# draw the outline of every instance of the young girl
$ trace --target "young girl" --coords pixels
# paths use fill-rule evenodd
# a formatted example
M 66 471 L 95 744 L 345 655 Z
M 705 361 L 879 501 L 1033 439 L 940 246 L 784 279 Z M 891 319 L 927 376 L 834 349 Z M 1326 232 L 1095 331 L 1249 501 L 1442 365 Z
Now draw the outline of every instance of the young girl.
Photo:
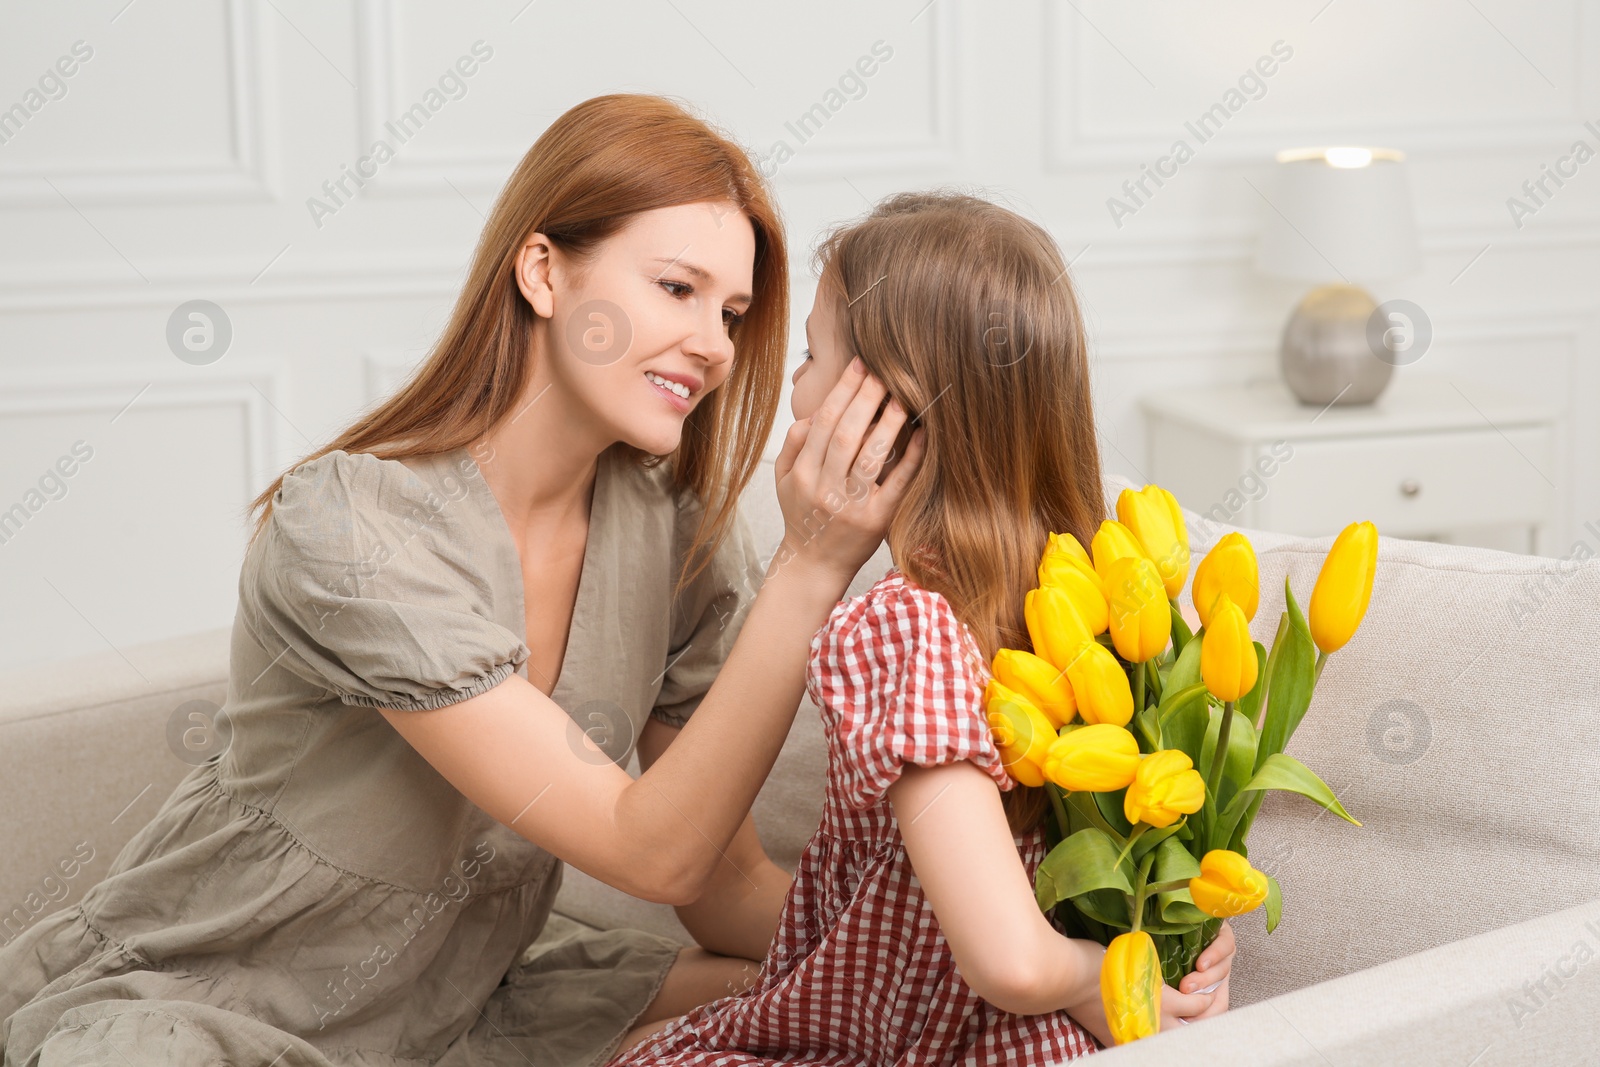
M 1010 778 L 985 719 L 983 693 L 993 655 L 1001 647 L 1030 649 L 1022 608 L 1049 532 L 1071 532 L 1087 544 L 1104 511 L 1081 316 L 1059 251 L 1042 228 L 992 203 L 959 194 L 902 194 L 880 204 L 865 220 L 832 233 L 819 247 L 820 284 L 807 326 L 808 358 L 795 377 L 794 414 L 808 418 L 841 374 L 873 373 L 926 430 L 924 459 L 887 534 L 895 565 L 866 594 L 840 602 L 812 641 L 806 689 L 821 711 L 830 759 L 822 824 L 802 855 L 770 950 L 751 988 L 701 1006 L 619 1054 L 615 1065 L 806 1063 L 881 1065 L 1055 1064 L 1111 1044 L 1098 983 L 1103 946 L 1061 934 L 1034 903 L 1033 876 L 1046 851 L 1047 796 Z M 1226 925 L 1179 990 L 1163 988 L 1163 1026 L 1225 1010 L 1234 939 Z

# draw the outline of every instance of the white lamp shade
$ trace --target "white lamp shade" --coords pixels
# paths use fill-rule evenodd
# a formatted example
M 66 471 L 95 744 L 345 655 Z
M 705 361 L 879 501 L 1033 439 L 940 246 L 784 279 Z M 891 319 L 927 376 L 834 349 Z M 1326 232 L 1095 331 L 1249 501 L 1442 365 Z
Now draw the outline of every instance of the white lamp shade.
M 1266 219 L 1255 264 L 1262 272 L 1310 282 L 1348 281 L 1352 284 L 1419 273 L 1422 265 L 1411 197 L 1402 155 L 1388 150 L 1319 149 L 1280 152 L 1268 204 L 1261 206 Z

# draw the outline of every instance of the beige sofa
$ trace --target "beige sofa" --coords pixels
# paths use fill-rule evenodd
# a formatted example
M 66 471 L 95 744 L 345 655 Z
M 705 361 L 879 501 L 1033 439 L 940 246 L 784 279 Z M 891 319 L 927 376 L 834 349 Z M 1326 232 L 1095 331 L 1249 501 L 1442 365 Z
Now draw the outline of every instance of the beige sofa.
M 1355 640 L 1328 663 L 1318 695 L 1289 748 L 1327 780 L 1362 827 L 1351 826 L 1300 797 L 1271 793 L 1251 833 L 1251 859 L 1282 882 L 1285 900 L 1282 925 L 1269 937 L 1261 911 L 1233 920 L 1239 943 L 1230 1013 L 1106 1053 L 1112 1062 L 1136 1064 L 1225 1055 L 1230 1065 L 1413 1063 L 1475 1065 L 1596 1063 L 1600 1027 L 1600 668 L 1600 564 L 1384 539 L 1370 615 Z M 0 939 L 81 896 L 186 771 L 166 741 L 174 710 L 189 700 L 224 701 L 229 631 L 220 629 L 0 676 L 0 847 Z M 817 711 L 807 701 L 755 810 L 762 837 L 776 861 L 790 869 L 819 819 L 824 761 Z M 640 926 L 689 940 L 670 909 L 629 898 L 568 867 L 547 938 L 558 938 L 575 923 Z M 1329 542 L 1248 531 L 1257 545 L 1264 583 L 1256 636 L 1269 641 L 1282 608 L 1285 575 L 1305 603 Z M 760 544 L 774 546 L 782 524 L 765 466 L 743 502 Z M 1196 557 L 1228 528 L 1190 516 Z M 852 596 L 868 587 L 891 562 L 882 549 L 851 585 Z

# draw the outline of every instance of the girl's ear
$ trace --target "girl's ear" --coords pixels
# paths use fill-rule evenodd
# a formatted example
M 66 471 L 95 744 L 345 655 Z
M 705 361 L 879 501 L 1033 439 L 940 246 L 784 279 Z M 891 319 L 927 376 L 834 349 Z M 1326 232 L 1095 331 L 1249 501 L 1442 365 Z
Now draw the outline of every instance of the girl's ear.
M 553 315 L 553 289 L 551 284 L 552 246 L 546 235 L 537 232 L 529 235 L 518 251 L 514 266 L 514 273 L 519 290 L 538 316 L 550 319 Z

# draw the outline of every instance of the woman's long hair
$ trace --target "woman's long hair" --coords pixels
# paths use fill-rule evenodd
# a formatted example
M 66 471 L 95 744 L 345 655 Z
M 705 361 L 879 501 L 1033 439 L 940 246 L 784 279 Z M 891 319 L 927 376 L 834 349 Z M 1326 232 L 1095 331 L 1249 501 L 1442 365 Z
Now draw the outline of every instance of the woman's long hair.
M 678 580 L 680 589 L 705 567 L 731 526 L 741 492 L 754 473 L 773 425 L 782 387 L 788 329 L 788 265 L 784 231 L 766 184 L 743 149 L 674 100 L 643 94 L 613 94 L 588 99 L 565 112 L 538 138 L 512 173 L 481 232 L 467 279 L 439 341 L 404 386 L 291 469 L 336 449 L 394 460 L 472 445 L 511 411 L 530 374 L 531 337 L 536 318 L 514 280 L 516 254 L 530 233 L 539 232 L 581 262 L 640 212 L 709 200 L 730 200 L 749 218 L 754 230 L 753 302 L 732 334 L 736 354 L 728 379 L 689 413 L 681 443 L 670 458 L 673 485 L 693 490 L 704 510 Z M 261 511 L 250 540 L 265 527 L 282 475 L 247 507 Z M 619 442 L 617 447 L 643 466 L 652 466 L 663 459 Z
M 1025 593 L 1038 584 L 1038 565 L 1050 532 L 1070 532 L 1087 546 L 1105 511 L 1091 399 L 1085 336 L 1075 290 L 1056 244 L 1040 226 L 986 200 L 953 192 L 896 194 L 880 203 L 863 219 L 831 232 L 816 247 L 822 290 L 836 300 L 843 333 L 867 368 L 926 428 L 925 455 L 887 534 L 891 549 L 907 579 L 945 596 L 990 661 L 1000 647 L 1032 650 L 1023 612 Z M 1019 785 L 1001 795 L 1012 830 L 1019 833 L 1039 826 L 1049 807 L 1043 789 Z

